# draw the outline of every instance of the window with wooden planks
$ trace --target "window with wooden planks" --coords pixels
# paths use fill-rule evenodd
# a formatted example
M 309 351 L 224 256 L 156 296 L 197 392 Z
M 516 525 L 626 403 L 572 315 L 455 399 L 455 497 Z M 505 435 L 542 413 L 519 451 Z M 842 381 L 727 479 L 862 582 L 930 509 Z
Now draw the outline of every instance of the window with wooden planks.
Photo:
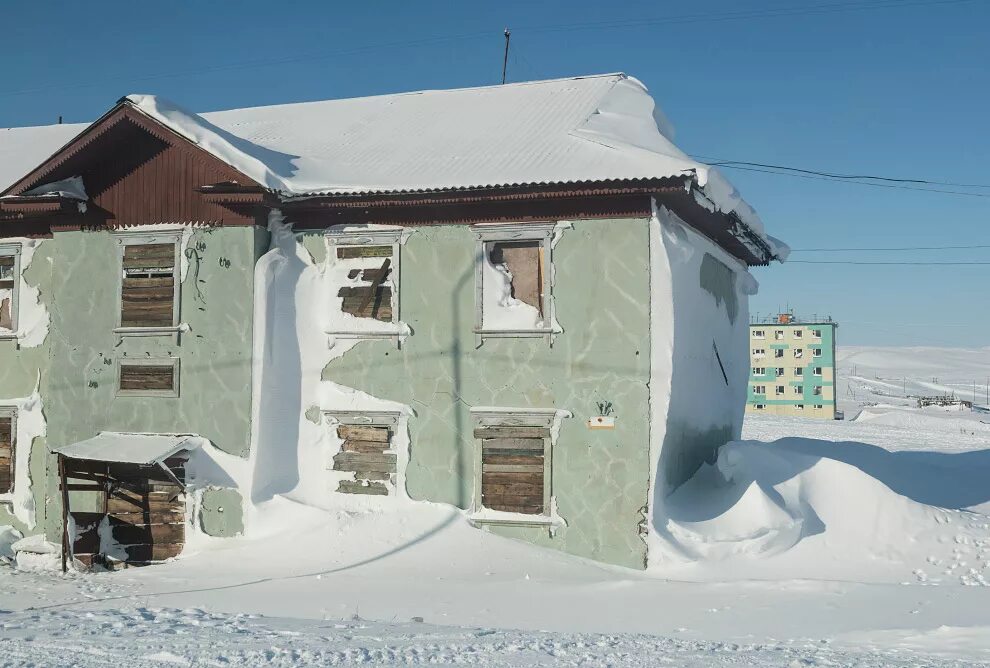
M 485 413 L 475 413 L 474 437 L 479 443 L 480 459 L 478 488 L 476 494 L 476 506 L 487 510 L 547 517 L 550 513 L 551 485 L 551 427 L 555 412 Z
M 12 409 L 0 408 L 0 494 L 8 494 L 13 492 L 15 480 L 16 415 Z
M 119 363 L 117 395 L 122 396 L 148 396 L 179 397 L 179 360 L 174 358 L 162 359 L 142 358 L 133 360 L 122 359 Z
M 19 246 L 0 246 L 0 332 L 14 332 L 17 328 L 17 303 L 18 295 L 19 261 L 20 251 Z
M 176 325 L 177 269 L 177 243 L 141 243 L 123 245 L 122 269 L 120 328 L 170 328 Z
M 379 495 L 384 496 L 393 494 L 396 488 L 398 471 L 398 454 L 395 449 L 394 439 L 399 417 L 398 413 L 384 412 L 345 412 L 327 414 L 336 424 L 335 428 L 337 437 L 341 442 L 339 452 L 333 456 L 332 470 L 346 475 L 338 482 L 337 492 L 351 494 Z
M 337 296 L 341 298 L 341 310 L 355 317 L 370 318 L 385 322 L 394 322 L 393 300 L 394 274 L 393 262 L 394 248 L 390 245 L 368 245 L 366 246 L 343 246 L 336 249 L 338 260 L 349 260 L 352 266 L 346 277 L 354 284 L 341 287 Z
M 476 278 L 476 322 L 475 331 L 482 340 L 486 337 L 549 337 L 555 333 L 553 328 L 551 288 L 552 260 L 552 243 L 555 227 L 554 223 L 527 223 L 523 224 L 478 225 L 473 228 L 478 238 Z

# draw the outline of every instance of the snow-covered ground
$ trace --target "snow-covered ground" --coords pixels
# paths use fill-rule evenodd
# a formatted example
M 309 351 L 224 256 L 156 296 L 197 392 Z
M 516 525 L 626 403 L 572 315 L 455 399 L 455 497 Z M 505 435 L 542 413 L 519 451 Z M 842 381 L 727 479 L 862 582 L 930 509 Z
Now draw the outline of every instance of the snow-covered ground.
M 726 446 L 719 459 L 667 500 L 664 557 L 647 573 L 606 566 L 519 543 L 471 528 L 459 511 L 437 504 L 398 504 L 393 508 L 324 511 L 277 497 L 257 507 L 260 529 L 251 539 L 196 539 L 181 558 L 164 565 L 113 573 L 59 575 L 0 567 L 0 666 L 270 666 L 435 664 L 493 666 L 566 665 L 597 666 L 935 666 L 990 665 L 990 426 L 971 412 L 911 409 L 906 403 L 870 406 L 854 420 L 832 422 L 759 416 L 747 419 L 742 441 Z

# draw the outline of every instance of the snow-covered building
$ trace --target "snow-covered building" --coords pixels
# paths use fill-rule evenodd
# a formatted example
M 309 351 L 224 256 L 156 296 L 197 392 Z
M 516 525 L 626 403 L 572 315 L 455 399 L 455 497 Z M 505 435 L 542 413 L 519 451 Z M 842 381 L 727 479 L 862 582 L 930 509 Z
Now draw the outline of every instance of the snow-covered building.
M 607 562 L 643 568 L 663 520 L 663 499 L 740 430 L 747 392 L 748 297 L 757 287 L 746 268 L 784 259 L 787 247 L 765 233 L 756 214 L 717 172 L 680 152 L 644 85 L 629 76 L 613 74 L 479 88 L 432 91 L 194 114 L 152 96 L 129 95 L 93 124 L 0 130 L 0 290 L 11 316 L 0 316 L 0 440 L 0 484 L 7 465 L 11 484 L 0 490 L 0 521 L 71 543 L 77 553 L 149 562 L 177 554 L 192 535 L 250 533 L 252 512 L 277 494 L 318 507 L 386 510 L 396 504 L 432 502 L 457 505 L 478 527 Z

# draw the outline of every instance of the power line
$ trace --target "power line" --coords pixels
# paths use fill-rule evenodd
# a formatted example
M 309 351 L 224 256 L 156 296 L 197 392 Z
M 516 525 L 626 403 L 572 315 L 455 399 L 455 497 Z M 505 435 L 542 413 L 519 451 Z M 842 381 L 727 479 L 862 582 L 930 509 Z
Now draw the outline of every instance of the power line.
M 874 180 L 887 182 L 926 185 L 933 185 L 949 187 L 970 188 L 990 189 L 990 184 L 969 184 L 921 179 L 914 179 L 869 175 L 841 174 L 809 169 L 754 162 L 730 160 L 705 156 L 692 156 L 706 161 L 713 166 L 748 166 L 795 172 L 806 174 L 822 176 L 834 179 L 845 180 Z
M 783 171 L 777 171 L 752 167 L 725 165 L 729 169 L 734 169 L 744 171 L 756 172 L 800 178 L 825 181 L 835 183 L 844 183 L 872 187 L 907 190 L 972 197 L 985 198 L 990 197 L 990 193 L 980 193 L 948 190 L 936 188 L 927 188 L 887 183 L 868 182 L 843 179 L 838 179 L 821 176 Z
M 866 248 L 815 248 L 791 249 L 791 253 L 800 252 L 871 252 L 894 251 L 918 251 L 941 250 L 978 249 L 983 249 L 990 248 L 990 245 L 961 245 L 957 246 L 918 246 L 914 247 Z
M 894 265 L 917 266 L 948 266 L 953 265 L 957 266 L 972 265 L 990 265 L 990 261 L 955 261 L 935 262 L 919 261 L 915 262 L 909 261 L 854 261 L 838 260 L 834 261 L 828 260 L 788 260 L 785 264 L 831 264 L 854 265 Z

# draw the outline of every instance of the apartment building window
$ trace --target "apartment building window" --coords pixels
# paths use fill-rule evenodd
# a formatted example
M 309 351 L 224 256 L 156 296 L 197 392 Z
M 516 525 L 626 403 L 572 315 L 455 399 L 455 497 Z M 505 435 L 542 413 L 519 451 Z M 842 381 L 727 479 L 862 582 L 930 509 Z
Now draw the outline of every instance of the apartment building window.
M 755 348 L 751 351 L 754 358 L 763 358 L 767 355 L 765 349 L 759 348 Z
M 552 265 L 552 243 L 555 227 L 555 223 L 508 225 L 481 225 L 473 228 L 477 236 L 476 287 L 476 315 L 475 332 L 481 337 L 548 337 L 557 332 L 553 332 Z
M 755 404 L 755 408 L 758 410 L 763 410 L 766 408 L 766 404 Z
M 792 329 L 793 338 L 798 339 L 804 338 L 803 337 L 803 330 L 799 329 L 794 329 L 793 331 Z
M 0 494 L 9 494 L 13 492 L 15 480 L 16 417 L 15 409 L 6 407 L 0 407 Z
M 800 386 L 792 386 L 792 394 L 798 395 L 801 396 L 803 395 L 803 388 Z
M 777 385 L 776 388 L 775 394 L 778 396 L 783 396 L 785 393 L 785 386 L 781 385 Z
M 822 367 L 815 367 L 813 371 L 813 375 L 818 376 L 822 376 Z
M 796 410 L 804 410 L 804 405 L 802 404 L 796 404 L 795 407 Z
M 804 369 L 800 367 L 796 367 L 795 369 L 794 367 L 794 375 L 799 377 L 803 377 L 803 371 Z
M 20 271 L 20 245 L 0 245 L 0 334 L 11 334 L 17 330 L 19 281 Z
M 812 351 L 813 357 L 821 357 L 822 355 L 822 349 L 820 348 L 813 348 Z
M 752 330 L 752 334 L 753 338 L 758 339 L 765 339 L 765 330 Z
M 128 359 L 119 360 L 117 377 L 118 381 L 117 396 L 179 397 L 179 358 L 142 358 Z
M 813 408 L 817 410 L 819 410 L 823 409 L 824 406 L 820 404 L 816 404 L 818 405 L 813 405 Z
M 327 232 L 327 241 L 332 253 L 332 259 L 345 284 L 339 287 L 336 296 L 340 301 L 338 310 L 353 317 L 392 324 L 399 322 L 399 298 L 400 252 L 403 230 L 340 230 L 334 229 Z M 369 325 L 350 327 L 334 325 L 332 334 L 348 336 L 387 334 L 395 332 L 365 331 Z
M 163 330 L 173 331 L 178 327 L 179 297 L 180 293 L 179 256 L 181 231 L 166 233 L 131 233 L 119 235 L 117 241 L 120 248 L 121 267 L 120 306 L 118 332 L 134 334 L 155 334 Z
M 813 329 L 811 333 L 812 333 L 812 337 L 819 339 L 822 337 L 822 330 L 820 329 Z
M 784 358 L 785 354 L 783 353 L 785 353 L 784 349 L 775 349 L 774 352 L 774 357 L 779 359 L 780 358 Z
M 752 370 L 752 375 L 756 376 L 760 376 L 765 375 L 766 371 L 767 370 L 763 367 L 753 367 Z
M 781 377 L 785 374 L 785 369 L 781 367 L 777 367 L 776 369 L 775 367 L 775 373 L 776 377 Z
M 797 359 L 799 359 L 803 358 L 804 349 L 800 348 L 795 348 L 793 351 L 793 357 Z
M 552 432 L 556 411 L 518 409 L 492 410 L 473 411 L 475 422 L 474 436 L 478 443 L 479 464 L 475 501 L 475 508 L 510 513 L 548 517 L 550 513 L 551 486 Z
M 764 385 L 755 385 L 753 389 L 754 393 L 754 394 L 761 395 L 765 395 L 766 393 L 766 386 Z
M 784 338 L 784 334 L 785 334 L 783 330 L 775 330 L 774 335 L 775 340 L 783 340 Z
M 813 389 L 813 395 L 816 396 L 822 396 L 822 386 L 814 386 Z

